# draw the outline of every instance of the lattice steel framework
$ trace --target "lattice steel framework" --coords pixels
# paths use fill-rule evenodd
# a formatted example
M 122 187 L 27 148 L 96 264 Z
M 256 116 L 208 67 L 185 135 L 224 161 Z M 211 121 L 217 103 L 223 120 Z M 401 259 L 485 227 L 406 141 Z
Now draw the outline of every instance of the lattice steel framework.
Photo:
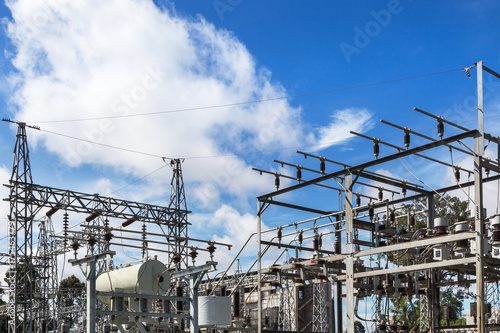
M 10 183 L 10 194 L 9 199 L 10 203 L 9 222 L 9 273 L 8 277 L 9 291 L 8 315 L 9 315 L 8 329 L 10 333 L 19 332 L 33 332 L 33 322 L 34 312 L 33 301 L 34 275 L 32 247 L 33 243 L 33 220 L 36 214 L 36 207 L 30 202 L 31 188 L 33 183 L 32 178 L 26 134 L 26 124 L 19 122 L 14 153 L 14 158 Z
M 280 291 L 280 300 L 278 320 L 278 330 L 283 331 L 297 331 L 297 302 L 296 298 L 297 291 L 295 286 L 286 286 L 279 289 Z
M 428 332 L 429 330 L 429 310 L 428 297 L 425 295 L 421 295 L 420 298 L 420 327 L 419 331 L 422 332 Z
M 35 291 L 34 306 L 36 315 L 35 320 L 35 326 L 41 329 L 42 332 L 56 329 L 58 316 L 57 311 L 57 302 L 56 298 L 58 286 L 57 265 L 57 249 L 61 242 L 50 237 L 54 234 L 52 222 L 49 217 L 46 217 L 39 222 L 39 228 L 37 252 L 34 259 L 35 265 Z
M 499 281 L 492 282 L 486 283 L 485 292 L 486 303 L 489 307 L 491 311 L 490 314 L 490 323 L 500 323 L 500 317 L 499 315 L 500 311 L 500 285 Z
M 327 281 L 322 283 L 314 283 L 313 286 L 313 332 L 329 332 L 328 311 L 327 303 L 328 299 L 328 295 L 330 294 L 330 285 Z
M 22 123 L 16 123 L 18 127 L 11 178 L 8 185 L 10 191 L 9 200 L 10 205 L 9 220 L 9 271 L 8 278 L 9 288 L 8 292 L 9 300 L 7 307 L 9 333 L 22 332 L 32 332 L 40 329 L 39 324 L 46 314 L 39 314 L 38 311 L 46 308 L 35 303 L 36 274 L 48 274 L 36 271 L 35 267 L 33 245 L 33 221 L 37 213 L 44 207 L 56 210 L 60 209 L 89 215 L 86 219 L 87 224 L 96 219 L 118 218 L 130 221 L 140 220 L 147 223 L 153 223 L 168 226 L 167 238 L 171 236 L 175 241 L 174 249 L 181 255 L 183 265 L 187 267 L 187 210 L 178 207 L 186 207 L 182 174 L 180 170 L 180 160 L 172 164 L 174 171 L 172 182 L 173 189 L 169 207 L 164 207 L 124 200 L 92 194 L 59 189 L 33 184 L 26 131 L 26 127 L 35 128 Z M 51 278 L 58 275 L 54 272 L 50 272 Z M 51 269 L 57 269 L 55 265 L 51 265 Z M 102 219 L 95 223 L 102 224 Z M 39 265 L 45 269 L 46 264 Z M 94 248 L 93 252 L 101 251 Z M 40 321 L 35 320 L 40 317 Z
M 188 246 L 187 236 L 188 238 L 187 204 L 185 194 L 181 165 L 182 161 L 179 159 L 170 159 L 170 165 L 173 171 L 169 204 L 169 208 L 172 212 L 170 216 L 168 227 L 168 235 L 175 235 L 179 237 L 170 242 L 169 249 L 171 252 L 169 255 L 169 263 L 176 263 L 177 268 L 186 268 L 188 265 Z

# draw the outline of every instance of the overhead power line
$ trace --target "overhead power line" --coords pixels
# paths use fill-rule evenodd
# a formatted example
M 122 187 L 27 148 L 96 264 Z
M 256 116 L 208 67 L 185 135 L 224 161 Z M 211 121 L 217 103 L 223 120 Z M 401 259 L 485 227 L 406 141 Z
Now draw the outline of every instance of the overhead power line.
M 464 68 L 457 68 L 433 73 L 423 74 L 407 77 L 388 80 L 371 83 L 343 87 L 320 91 L 291 95 L 282 96 L 271 98 L 255 100 L 216 105 L 195 107 L 189 108 L 175 109 L 162 111 L 142 113 L 122 115 L 115 115 L 96 117 L 73 119 L 57 120 L 35 121 L 30 123 L 38 124 L 51 123 L 76 122 L 123 118 L 148 116 L 171 113 L 175 113 L 213 109 L 237 106 L 253 104 L 301 97 L 317 95 L 340 91 L 360 88 L 396 82 L 435 75 L 443 74 L 451 72 L 464 70 Z

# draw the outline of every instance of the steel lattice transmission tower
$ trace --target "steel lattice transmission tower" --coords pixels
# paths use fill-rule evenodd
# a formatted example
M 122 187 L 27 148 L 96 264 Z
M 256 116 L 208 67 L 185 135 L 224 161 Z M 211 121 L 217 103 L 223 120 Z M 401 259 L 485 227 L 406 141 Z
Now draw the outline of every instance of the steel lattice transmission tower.
M 188 265 L 188 227 L 187 214 L 188 214 L 181 166 L 182 160 L 180 159 L 171 159 L 170 163 L 173 173 L 171 184 L 170 198 L 168 207 L 172 212 L 169 217 L 168 230 L 168 235 L 174 235 L 175 238 L 170 240 L 171 245 L 169 245 L 169 263 L 176 263 L 176 268 L 186 268 Z
M 35 328 L 33 319 L 37 316 L 34 309 L 33 290 L 35 282 L 32 247 L 33 243 L 33 220 L 38 209 L 31 201 L 31 188 L 33 184 L 29 156 L 25 123 L 17 123 L 18 127 L 11 178 L 9 183 L 10 193 L 9 200 L 10 204 L 9 221 L 9 270 L 8 279 L 9 289 L 8 314 L 9 318 L 8 327 L 10 333 L 21 332 L 32 332 Z
M 57 325 L 57 300 L 56 298 L 58 287 L 57 255 L 60 250 L 61 241 L 55 239 L 50 236 L 54 234 L 52 222 L 50 217 L 47 216 L 39 222 L 39 230 L 37 252 L 34 259 L 35 267 L 35 287 L 34 292 L 37 297 L 34 297 L 35 319 L 35 325 L 43 332 L 56 329 Z

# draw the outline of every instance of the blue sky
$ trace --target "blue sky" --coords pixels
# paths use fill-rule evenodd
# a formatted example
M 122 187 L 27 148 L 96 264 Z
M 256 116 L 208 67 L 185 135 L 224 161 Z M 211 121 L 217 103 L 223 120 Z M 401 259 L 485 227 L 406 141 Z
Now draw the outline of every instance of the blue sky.
M 357 164 L 373 159 L 371 143 L 348 135 L 350 129 L 403 146 L 402 135 L 398 130 L 377 123 L 382 118 L 436 137 L 434 120 L 419 115 L 411 109 L 417 107 L 474 128 L 476 83 L 475 68 L 470 78 L 461 69 L 482 60 L 491 68 L 500 71 L 500 27 L 498 23 L 500 3 L 493 1 L 263 1 L 234 0 L 200 1 L 86 1 L 37 1 L 21 0 L 4 2 L 0 8 L 3 19 L 0 44 L 4 51 L 1 58 L 0 104 L 2 116 L 41 126 L 42 132 L 28 131 L 35 183 L 134 200 L 167 205 L 171 173 L 168 167 L 150 174 L 164 165 L 161 156 L 186 158 L 183 167 L 193 235 L 240 244 L 255 230 L 256 196 L 274 190 L 274 176 L 258 176 L 251 167 L 293 174 L 293 170 L 282 171 L 271 161 L 275 158 L 318 169 L 319 162 L 295 154 L 296 147 L 349 164 Z M 337 193 L 319 190 L 284 196 L 283 200 L 327 210 L 338 208 Z M 488 119 L 487 129 L 497 136 L 500 83 L 485 75 L 485 112 Z M 0 133 L 0 175 L 4 184 L 9 179 L 16 128 L 3 123 Z M 451 171 L 414 159 L 407 163 L 433 186 L 444 186 L 452 182 Z M 264 223 L 270 227 L 295 221 L 310 215 L 274 208 L 266 212 Z M 156 157 L 87 144 L 57 135 L 62 134 L 150 154 Z M 399 163 L 379 170 L 415 182 Z M 265 102 L 171 113 L 167 111 L 224 105 L 273 98 Z M 6 236 L 8 204 L 1 205 L 1 237 Z M 445 73 L 350 89 L 345 88 L 441 72 Z M 287 99 L 275 98 L 328 91 L 335 91 Z M 227 262 L 232 253 L 220 253 L 218 261 Z M 82 120 L 109 116 L 127 116 L 122 118 Z M 448 159 L 446 151 L 431 154 Z M 382 155 L 395 152 L 382 146 Z M 456 161 L 466 163 L 464 156 L 456 155 Z M 372 195 L 373 189 L 359 188 L 363 192 Z M 412 145 L 426 142 L 413 138 Z M 447 128 L 447 135 L 457 132 Z

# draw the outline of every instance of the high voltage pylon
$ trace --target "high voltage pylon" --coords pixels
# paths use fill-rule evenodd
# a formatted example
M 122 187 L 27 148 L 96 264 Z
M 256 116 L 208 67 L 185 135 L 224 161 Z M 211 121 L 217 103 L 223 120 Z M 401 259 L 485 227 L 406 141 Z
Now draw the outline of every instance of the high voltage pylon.
M 58 316 L 57 301 L 56 297 L 58 288 L 57 253 L 56 249 L 60 247 L 60 241 L 53 238 L 54 231 L 51 218 L 46 217 L 39 222 L 39 231 L 36 255 L 34 259 L 35 265 L 35 288 L 34 292 L 36 296 L 34 300 L 34 308 L 36 309 L 35 326 L 43 332 L 56 329 Z
M 188 212 L 181 166 L 182 160 L 180 159 L 170 159 L 170 165 L 173 171 L 171 183 L 171 187 L 169 204 L 169 208 L 172 212 L 168 226 L 168 235 L 172 235 L 179 236 L 172 240 L 169 246 L 169 251 L 172 251 L 169 255 L 169 263 L 174 263 L 178 269 L 181 268 L 186 268 L 188 265 L 188 225 L 187 216 Z
M 18 127 L 11 178 L 9 183 L 10 193 L 9 199 L 10 203 L 9 220 L 9 265 L 8 282 L 9 286 L 8 293 L 9 297 L 8 308 L 8 329 L 10 333 L 21 331 L 30 332 L 34 331 L 33 318 L 38 316 L 35 312 L 33 294 L 35 275 L 35 270 L 33 266 L 33 220 L 38 209 L 31 201 L 31 185 L 33 184 L 29 157 L 29 153 L 26 135 L 26 123 L 17 123 Z
M 55 263 L 60 250 L 51 237 L 53 233 L 50 217 L 60 209 L 80 213 L 89 214 L 85 220 L 84 231 L 78 233 L 87 237 L 74 238 L 72 245 L 79 247 L 81 242 L 86 243 L 88 254 L 99 254 L 109 245 L 103 244 L 103 235 L 97 234 L 94 230 L 108 227 L 108 217 L 125 219 L 124 227 L 138 220 L 159 225 L 166 225 L 168 229 L 167 237 L 169 250 L 169 264 L 175 263 L 179 269 L 187 267 L 188 261 L 187 215 L 185 194 L 181 168 L 181 160 L 171 160 L 173 172 L 169 207 L 164 207 L 101 196 L 97 194 L 88 194 L 33 184 L 29 155 L 26 128 L 40 129 L 23 123 L 2 119 L 18 125 L 11 178 L 8 186 L 10 190 L 9 200 L 10 204 L 9 221 L 9 270 L 7 277 L 9 286 L 7 311 L 9 316 L 8 327 L 9 333 L 21 332 L 41 332 L 43 328 L 54 329 L 56 317 L 51 302 L 52 293 L 57 289 L 57 267 Z M 37 249 L 33 241 L 33 221 L 43 207 L 50 209 L 41 223 Z M 67 250 L 68 240 L 65 231 L 63 251 Z M 101 267 L 97 267 L 98 272 L 106 269 L 104 261 Z

